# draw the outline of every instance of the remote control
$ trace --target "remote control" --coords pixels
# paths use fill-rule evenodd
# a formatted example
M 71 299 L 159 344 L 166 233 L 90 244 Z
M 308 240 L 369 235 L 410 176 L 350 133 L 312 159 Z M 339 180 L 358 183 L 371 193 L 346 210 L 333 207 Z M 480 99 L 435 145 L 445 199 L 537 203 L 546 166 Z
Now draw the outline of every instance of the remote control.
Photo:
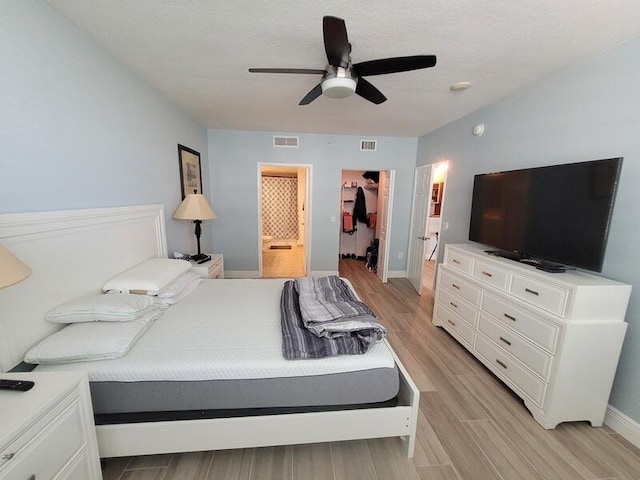
M 7 390 L 26 391 L 30 390 L 34 386 L 34 382 L 30 381 L 0 379 L 0 390 Z

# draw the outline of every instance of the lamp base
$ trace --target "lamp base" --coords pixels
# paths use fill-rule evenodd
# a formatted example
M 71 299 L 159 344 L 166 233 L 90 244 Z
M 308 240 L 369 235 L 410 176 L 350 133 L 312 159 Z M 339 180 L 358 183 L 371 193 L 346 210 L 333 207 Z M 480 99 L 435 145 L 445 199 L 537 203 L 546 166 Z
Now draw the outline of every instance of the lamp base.
M 192 261 L 201 262 L 207 261 L 211 259 L 211 256 L 206 254 L 200 253 L 199 254 L 191 255 L 190 258 Z

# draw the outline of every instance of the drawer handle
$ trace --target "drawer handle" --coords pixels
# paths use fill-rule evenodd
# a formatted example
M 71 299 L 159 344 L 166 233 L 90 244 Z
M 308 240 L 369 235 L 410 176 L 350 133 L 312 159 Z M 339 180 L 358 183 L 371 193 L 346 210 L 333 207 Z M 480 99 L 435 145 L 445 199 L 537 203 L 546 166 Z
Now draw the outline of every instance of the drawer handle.
M 511 346 L 511 342 L 501 336 L 500 335 L 499 339 L 506 344 L 510 346 Z
M 482 274 L 488 277 L 492 277 L 493 275 L 491 273 L 484 271 L 482 271 Z
M 449 319 L 447 319 L 447 322 L 453 326 L 457 325 L 456 324 L 455 322 Z
M 516 318 L 506 313 L 502 314 L 507 318 L 513 321 L 516 321 Z
M 498 359 L 494 360 L 501 366 L 505 369 L 509 368 L 507 366 L 507 365 Z
M 539 292 L 532 290 L 528 288 L 525 288 L 525 292 L 538 296 L 539 296 Z
M 452 302 L 450 302 L 450 305 L 455 308 L 458 308 L 458 305 Z
M 0 460 L 4 461 L 8 461 L 15 457 L 15 453 L 8 453 L 10 454 L 5 454 L 0 457 Z
M 452 287 L 456 289 L 460 290 L 460 286 L 456 285 L 457 284 L 452 284 Z
M 458 264 L 458 265 L 462 263 L 458 260 L 457 259 L 453 259 L 453 263 Z

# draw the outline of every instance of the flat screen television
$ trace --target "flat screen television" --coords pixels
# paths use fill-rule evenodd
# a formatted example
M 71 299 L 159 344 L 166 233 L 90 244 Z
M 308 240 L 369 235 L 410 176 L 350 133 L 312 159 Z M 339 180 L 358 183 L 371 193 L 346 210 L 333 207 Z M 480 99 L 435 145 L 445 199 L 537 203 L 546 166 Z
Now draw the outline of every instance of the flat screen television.
M 568 267 L 601 272 L 623 158 L 607 159 L 475 175 L 474 181 L 469 240 L 496 248 L 492 253 L 535 265 L 543 270 L 555 272 L 563 271 Z

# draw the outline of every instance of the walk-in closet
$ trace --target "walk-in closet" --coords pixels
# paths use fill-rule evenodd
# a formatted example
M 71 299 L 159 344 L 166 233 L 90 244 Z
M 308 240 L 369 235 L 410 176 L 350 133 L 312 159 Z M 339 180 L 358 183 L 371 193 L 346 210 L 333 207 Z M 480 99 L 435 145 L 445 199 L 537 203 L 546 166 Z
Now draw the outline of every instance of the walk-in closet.
M 364 266 L 368 266 L 371 270 L 375 270 L 375 263 L 371 263 L 372 258 L 367 259 L 367 254 L 376 248 L 373 242 L 376 237 L 379 205 L 378 190 L 379 171 L 342 170 L 342 175 L 340 252 L 340 257 L 361 260 Z

